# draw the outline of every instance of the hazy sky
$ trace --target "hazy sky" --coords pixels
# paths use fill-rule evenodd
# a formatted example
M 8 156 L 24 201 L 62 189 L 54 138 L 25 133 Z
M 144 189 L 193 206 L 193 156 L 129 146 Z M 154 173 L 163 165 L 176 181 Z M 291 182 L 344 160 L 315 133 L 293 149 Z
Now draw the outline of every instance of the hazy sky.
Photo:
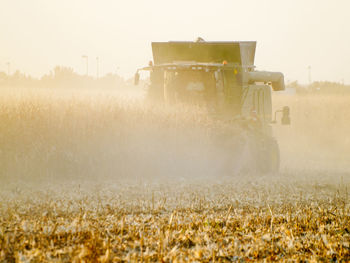
M 312 68 L 312 80 L 327 80 L 350 83 L 350 0 L 227 0 L 203 1 L 178 0 L 174 1 L 160 0 L 98 0 L 0 0 L 0 71 L 7 71 L 6 63 L 10 62 L 12 71 L 17 69 L 38 77 L 49 72 L 56 65 L 72 66 L 77 73 L 84 73 L 85 69 L 82 55 L 89 55 L 89 75 L 96 75 L 96 56 L 100 58 L 100 73 L 117 72 L 126 77 L 131 77 L 137 68 L 146 65 L 151 58 L 150 41 L 193 40 L 199 36 L 209 41 L 220 40 L 254 40 L 258 41 L 255 63 L 258 69 L 284 72 L 287 80 L 298 80 L 305 84 L 308 80 L 308 65 Z

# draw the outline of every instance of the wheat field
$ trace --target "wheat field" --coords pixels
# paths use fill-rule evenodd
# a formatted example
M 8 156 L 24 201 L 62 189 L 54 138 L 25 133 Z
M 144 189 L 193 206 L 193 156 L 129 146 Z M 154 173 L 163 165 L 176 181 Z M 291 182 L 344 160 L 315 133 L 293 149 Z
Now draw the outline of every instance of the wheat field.
M 329 96 L 274 95 L 274 109 L 288 104 L 291 108 L 292 125 L 288 127 L 277 125 L 273 128 L 281 148 L 281 170 L 279 174 L 244 174 L 221 168 L 230 154 L 223 144 L 213 147 L 212 134 L 232 135 L 239 131 L 222 123 L 213 121 L 200 109 L 173 109 L 144 105 L 137 99 L 125 101 L 110 93 L 42 92 L 32 90 L 19 93 L 12 91 L 3 92 L 0 101 L 0 153 L 1 157 L 0 216 L 0 261 L 7 262 L 205 262 L 285 261 L 310 262 L 331 261 L 350 261 L 350 209 L 348 189 L 350 185 L 349 169 L 350 157 L 350 114 L 349 97 Z

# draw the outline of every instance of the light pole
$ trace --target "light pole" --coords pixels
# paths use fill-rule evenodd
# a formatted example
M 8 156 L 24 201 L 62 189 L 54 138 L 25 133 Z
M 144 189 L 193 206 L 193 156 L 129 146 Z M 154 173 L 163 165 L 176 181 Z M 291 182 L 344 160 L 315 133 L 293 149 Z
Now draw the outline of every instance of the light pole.
M 8 76 L 10 76 L 10 67 L 11 63 L 9 62 L 6 63 L 8 72 Z
M 308 66 L 308 77 L 309 85 L 311 85 L 311 66 Z
M 97 65 L 96 72 L 97 79 L 99 79 L 99 57 L 96 57 L 96 61 Z
M 85 59 L 86 59 L 86 76 L 88 76 L 88 56 L 87 55 L 83 55 L 82 58 Z

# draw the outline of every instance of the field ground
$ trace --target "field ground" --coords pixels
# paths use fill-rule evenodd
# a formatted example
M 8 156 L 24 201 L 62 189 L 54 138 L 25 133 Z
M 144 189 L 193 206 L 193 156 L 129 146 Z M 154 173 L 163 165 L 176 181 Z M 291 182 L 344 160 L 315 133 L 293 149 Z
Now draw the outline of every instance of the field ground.
M 313 262 L 336 260 L 350 261 L 350 210 L 348 189 L 350 185 L 349 178 L 339 174 L 328 175 L 316 174 L 297 175 L 292 173 L 277 176 L 254 176 L 223 178 L 207 178 L 147 181 L 129 181 L 125 180 L 106 182 L 100 185 L 89 182 L 43 185 L 27 185 L 21 188 L 18 184 L 10 185 L 1 191 L 1 205 L 0 236 L 1 260 L 28 262 L 40 262 L 99 261 L 103 262 L 134 261 L 163 261 L 182 262 L 191 261 L 218 262 L 268 260 L 306 260 Z
M 176 262 L 197 261 L 212 262 L 289 260 L 314 262 L 327 261 L 350 261 L 350 206 L 349 199 L 350 177 L 349 165 L 350 161 L 350 108 L 347 97 L 300 97 L 278 96 L 274 98 L 276 108 L 285 105 L 291 105 L 292 126 L 288 127 L 276 126 L 274 131 L 280 143 L 282 160 L 280 173 L 276 175 L 221 173 L 214 167 L 222 156 L 204 154 L 207 136 L 203 129 L 210 129 L 213 124 L 199 113 L 191 114 L 185 111 L 175 115 L 171 112 L 155 113 L 153 109 L 133 107 L 117 103 L 114 97 L 99 97 L 83 98 L 72 96 L 44 97 L 37 95 L 16 96 L 10 93 L 1 97 L 0 110 L 1 181 L 0 190 L 0 262 L 82 262 L 157 261 Z M 169 138 L 176 138 L 178 162 L 174 164 L 164 150 L 175 146 L 168 143 Z M 205 147 L 186 155 L 198 142 Z M 156 159 L 165 166 L 154 168 L 149 164 Z M 187 141 L 180 136 L 184 134 L 192 140 Z M 187 156 L 195 157 L 190 163 Z

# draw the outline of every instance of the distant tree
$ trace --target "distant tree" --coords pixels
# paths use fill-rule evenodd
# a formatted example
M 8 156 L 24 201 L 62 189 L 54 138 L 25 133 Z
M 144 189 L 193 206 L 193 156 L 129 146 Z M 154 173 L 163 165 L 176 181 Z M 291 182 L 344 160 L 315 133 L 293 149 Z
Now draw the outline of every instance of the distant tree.
M 78 76 L 74 71 L 72 68 L 66 67 L 56 66 L 53 71 L 54 73 L 54 78 L 57 80 L 72 80 L 77 78 Z
M 6 73 L 4 72 L 0 72 L 0 80 L 6 80 L 8 77 Z
M 123 78 L 117 74 L 110 73 L 98 79 L 92 78 L 94 77 L 84 75 L 80 75 L 75 72 L 73 68 L 69 67 L 60 66 L 56 66 L 50 73 L 46 74 L 39 79 L 32 78 L 31 76 L 24 74 L 17 70 L 13 75 L 7 76 L 5 72 L 0 72 L 0 86 L 21 86 L 25 87 L 29 86 L 34 87 L 57 88 L 111 88 L 115 89 L 129 87 L 129 86 Z
M 15 81 L 20 81 L 26 78 L 26 76 L 18 70 L 16 70 L 14 74 L 13 74 L 11 78 Z
M 347 86 L 341 83 L 325 81 L 318 81 L 314 82 L 308 86 L 309 91 L 313 92 L 313 93 L 332 94 L 350 94 L 350 86 Z

